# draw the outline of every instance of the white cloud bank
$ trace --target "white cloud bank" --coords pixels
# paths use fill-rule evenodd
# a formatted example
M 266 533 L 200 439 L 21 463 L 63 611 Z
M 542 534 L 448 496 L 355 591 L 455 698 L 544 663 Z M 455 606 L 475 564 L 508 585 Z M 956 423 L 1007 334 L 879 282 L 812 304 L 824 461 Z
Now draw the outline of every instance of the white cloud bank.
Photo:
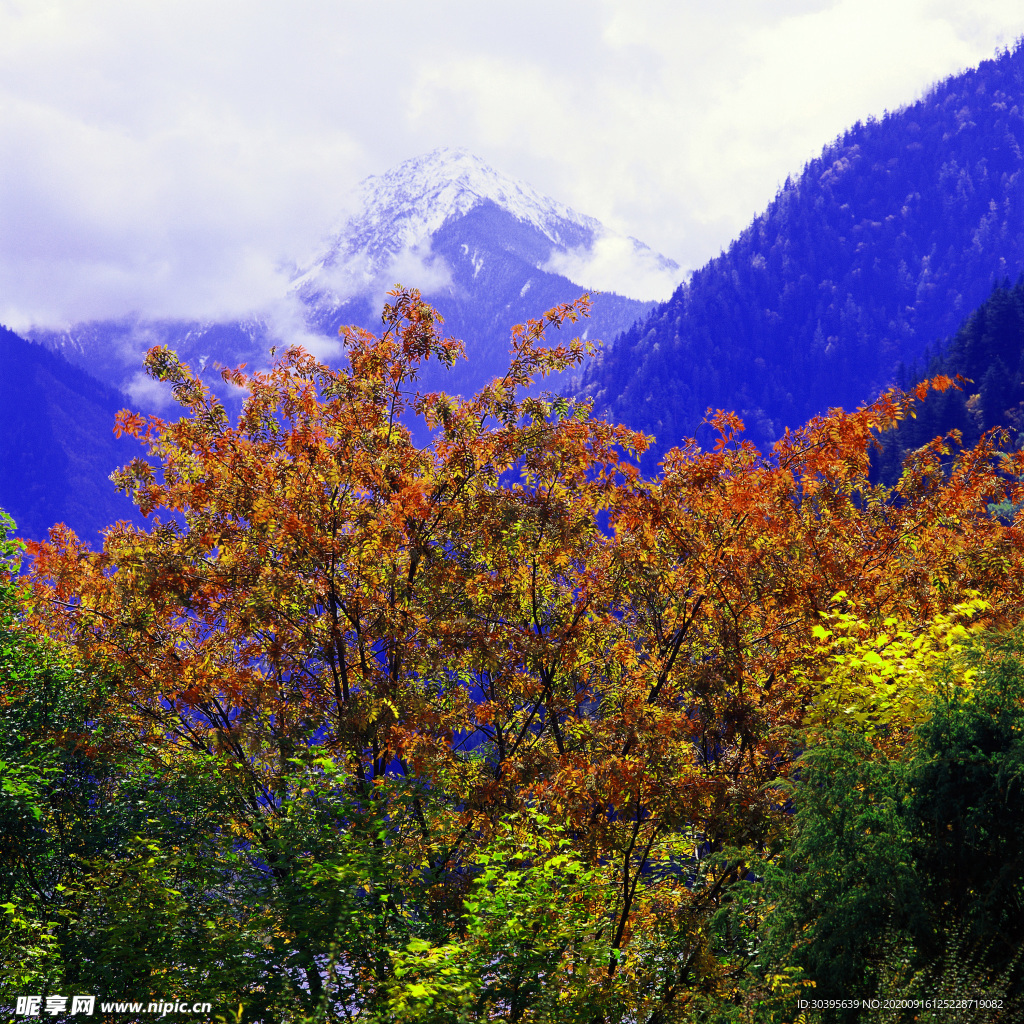
M 341 303 L 358 298 L 368 298 L 372 307 L 381 307 L 397 281 L 405 286 L 417 288 L 423 292 L 436 292 L 450 286 L 452 282 L 451 270 L 442 257 L 431 252 L 429 242 L 405 248 L 382 265 L 373 265 L 363 252 L 327 265 L 316 264 L 291 285 L 292 295 L 301 288 L 323 293 L 325 301 Z
M 128 314 L 213 318 L 240 315 L 284 293 L 281 257 L 311 251 L 358 180 L 439 145 L 465 146 L 500 170 L 693 268 L 717 253 L 770 199 L 779 184 L 852 122 L 914 100 L 937 80 L 983 59 L 1024 32 L 1021 0 L 683 0 L 493 0 L 443 0 L 427 5 L 406 0 L 103 0 L 0 0 L 0 321 L 18 329 Z M 594 285 L 625 292 L 622 245 L 604 243 L 582 263 Z M 628 289 L 663 287 L 645 271 L 630 279 Z
M 615 292 L 635 299 L 662 301 L 667 300 L 687 275 L 677 264 L 667 262 L 663 257 L 631 238 L 615 234 L 608 233 L 596 239 L 592 246 L 573 249 L 567 252 L 555 251 L 541 269 L 564 276 L 584 288 Z

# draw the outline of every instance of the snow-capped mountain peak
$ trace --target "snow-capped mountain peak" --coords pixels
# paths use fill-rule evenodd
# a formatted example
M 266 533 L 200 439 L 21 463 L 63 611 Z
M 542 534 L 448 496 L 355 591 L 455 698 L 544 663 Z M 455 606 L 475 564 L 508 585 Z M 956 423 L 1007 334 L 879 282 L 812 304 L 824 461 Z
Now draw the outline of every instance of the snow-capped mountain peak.
M 427 154 L 407 160 L 383 174 L 369 177 L 360 184 L 356 198 L 358 212 L 333 236 L 313 264 L 325 267 L 362 252 L 376 270 L 402 252 L 422 245 L 446 222 L 488 202 L 539 231 L 557 248 L 577 243 L 581 235 L 591 240 L 602 231 L 601 223 L 545 196 L 527 184 L 505 176 L 464 148 L 439 148 Z
M 64 351 L 121 388 L 138 389 L 142 353 L 154 343 L 166 344 L 201 366 L 208 357 L 231 364 L 265 365 L 271 345 L 299 344 L 328 359 L 339 356 L 338 328 L 352 323 L 375 330 L 388 292 L 398 280 L 418 289 L 443 317 L 447 332 L 466 340 L 473 362 L 453 368 L 426 367 L 422 386 L 469 395 L 486 380 L 507 368 L 509 328 L 561 303 L 575 301 L 582 291 L 602 292 L 593 296 L 592 319 L 581 331 L 609 341 L 647 313 L 656 297 L 649 281 L 668 294 L 676 283 L 677 266 L 632 238 L 607 230 L 595 218 L 587 217 L 498 172 L 464 149 L 439 149 L 367 179 L 345 205 L 350 214 L 338 219 L 320 247 L 304 261 L 282 260 L 281 268 L 288 281 L 284 294 L 272 296 L 247 319 L 203 324 L 184 320 L 85 323 L 40 341 Z

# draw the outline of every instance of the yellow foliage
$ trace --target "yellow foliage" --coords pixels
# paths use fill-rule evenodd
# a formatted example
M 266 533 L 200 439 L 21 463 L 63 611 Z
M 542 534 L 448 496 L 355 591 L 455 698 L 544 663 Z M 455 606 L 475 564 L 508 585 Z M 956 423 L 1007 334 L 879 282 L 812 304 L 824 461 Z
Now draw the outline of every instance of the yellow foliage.
M 860 730 L 872 737 L 901 735 L 926 719 L 930 702 L 945 685 L 970 690 L 976 670 L 955 664 L 971 634 L 984 627 L 977 618 L 992 606 L 971 590 L 964 601 L 922 623 L 911 623 L 892 615 L 874 624 L 859 615 L 855 605 L 844 591 L 833 596 L 830 611 L 821 613 L 823 623 L 812 627 L 817 644 L 818 663 L 828 664 L 826 677 L 815 685 L 807 720 L 813 730 L 843 726 Z

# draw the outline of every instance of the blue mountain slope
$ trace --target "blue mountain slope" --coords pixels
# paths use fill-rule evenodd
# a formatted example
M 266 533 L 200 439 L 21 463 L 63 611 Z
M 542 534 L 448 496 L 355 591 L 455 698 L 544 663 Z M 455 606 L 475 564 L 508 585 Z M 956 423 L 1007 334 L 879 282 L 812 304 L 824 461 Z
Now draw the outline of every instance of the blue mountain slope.
M 854 127 L 824 150 L 721 255 L 696 272 L 689 283 L 618 340 L 612 350 L 588 369 L 577 390 L 595 399 L 597 413 L 656 435 L 656 444 L 644 465 L 651 469 L 661 453 L 695 432 L 708 406 L 740 412 L 754 441 L 767 446 L 788 427 L 837 405 L 853 407 L 893 383 L 899 363 L 912 363 L 929 346 L 952 333 L 966 314 L 981 303 L 997 280 L 1016 277 L 1024 261 L 1024 48 L 1014 50 L 939 84 L 921 102 Z
M 100 529 L 120 519 L 138 519 L 137 509 L 108 481 L 109 473 L 142 452 L 136 442 L 113 437 L 112 429 L 116 412 L 128 404 L 127 399 L 58 356 L 0 326 L 0 506 L 15 518 L 20 535 L 41 540 L 54 523 L 66 522 L 82 539 L 97 543 Z

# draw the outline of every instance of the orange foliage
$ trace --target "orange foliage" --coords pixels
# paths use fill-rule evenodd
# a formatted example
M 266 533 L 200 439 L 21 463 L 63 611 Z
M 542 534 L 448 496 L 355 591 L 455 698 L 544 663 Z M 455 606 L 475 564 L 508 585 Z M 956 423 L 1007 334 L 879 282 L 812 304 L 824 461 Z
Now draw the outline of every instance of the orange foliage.
M 1008 527 L 986 511 L 988 502 L 1019 499 L 1024 456 L 1001 454 L 997 436 L 956 455 L 950 439 L 939 439 L 913 456 L 894 491 L 868 480 L 872 439 L 912 413 L 915 397 L 892 392 L 854 412 L 833 411 L 784 436 L 767 456 L 739 439 L 740 420 L 722 411 L 710 418 L 720 437 L 710 452 L 689 441 L 667 453 L 658 480 L 642 480 L 630 459 L 649 439 L 595 419 L 573 401 L 519 397 L 533 377 L 578 363 L 587 346 L 540 347 L 545 330 L 569 325 L 588 309 L 586 297 L 514 330 L 510 369 L 471 399 L 415 392 L 418 366 L 431 357 L 450 365 L 463 346 L 439 333 L 440 317 L 413 291 L 397 290 L 384 313 L 384 334 L 345 329 L 348 366 L 337 371 L 293 349 L 268 373 L 223 373 L 249 391 L 237 426 L 209 390 L 165 348 L 149 351 L 150 374 L 170 384 L 186 415 L 174 423 L 122 413 L 117 428 L 146 440 L 160 470 L 137 458 L 116 479 L 148 515 L 164 508 L 176 514 L 143 531 L 122 522 L 108 530 L 102 552 L 90 552 L 64 531 L 33 547 L 37 628 L 65 641 L 94 672 L 112 681 L 135 742 L 214 753 L 245 781 L 253 807 L 273 814 L 292 759 L 317 742 L 367 787 L 389 772 L 415 774 L 450 803 L 443 844 L 466 849 L 507 813 L 532 802 L 565 820 L 591 863 L 616 863 L 622 892 L 612 936 L 621 948 L 650 916 L 697 913 L 721 888 L 690 894 L 680 882 L 645 901 L 637 881 L 664 836 L 756 847 L 770 839 L 778 814 L 768 783 L 787 771 L 822 654 L 811 633 L 837 591 L 849 593 L 864 621 L 923 623 L 977 591 L 997 618 L 1019 619 L 1023 593 L 1021 523 Z M 418 448 L 404 420 L 412 412 L 426 421 L 432 441 Z

